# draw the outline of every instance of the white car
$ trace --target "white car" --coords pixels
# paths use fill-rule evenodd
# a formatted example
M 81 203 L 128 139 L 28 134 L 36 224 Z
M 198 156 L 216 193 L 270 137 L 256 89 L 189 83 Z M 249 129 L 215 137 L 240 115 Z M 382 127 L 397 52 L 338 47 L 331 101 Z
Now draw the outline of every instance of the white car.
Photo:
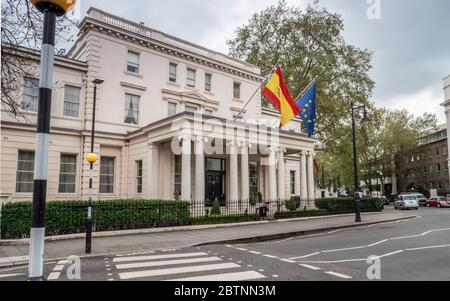
M 419 206 L 419 203 L 416 196 L 408 195 L 400 195 L 394 205 L 395 210 L 400 210 L 398 209 L 404 210 L 413 209 L 418 210 Z

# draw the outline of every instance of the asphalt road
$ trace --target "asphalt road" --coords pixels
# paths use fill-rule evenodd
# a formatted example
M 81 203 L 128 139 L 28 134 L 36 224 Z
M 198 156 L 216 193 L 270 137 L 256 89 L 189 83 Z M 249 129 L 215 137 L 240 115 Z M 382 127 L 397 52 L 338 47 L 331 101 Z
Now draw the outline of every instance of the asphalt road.
M 167 250 L 156 250 L 130 254 L 117 254 L 106 257 L 86 258 L 80 260 L 81 281 L 97 280 L 106 281 L 180 280 L 241 281 L 245 280 L 260 281 L 272 280 L 277 281 L 314 281 L 321 280 L 326 281 L 383 280 L 387 281 L 450 280 L 450 209 L 421 208 L 417 213 L 420 217 L 412 220 L 362 227 L 306 237 L 293 238 L 269 242 L 238 245 L 217 245 Z M 76 266 L 70 261 L 45 263 L 45 275 L 48 280 L 59 281 L 68 280 L 67 274 L 72 275 L 77 271 Z M 26 266 L 6 269 L 0 269 L 0 280 L 14 281 L 26 279 Z M 368 263 L 369 256 L 377 256 L 374 260 Z M 370 274 L 372 279 L 367 278 L 370 266 Z

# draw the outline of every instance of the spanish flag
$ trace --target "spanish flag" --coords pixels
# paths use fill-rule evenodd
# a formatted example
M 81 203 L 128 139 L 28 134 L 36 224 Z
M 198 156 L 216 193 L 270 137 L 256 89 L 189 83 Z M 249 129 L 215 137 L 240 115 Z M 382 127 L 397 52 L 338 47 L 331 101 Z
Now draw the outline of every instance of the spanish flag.
M 265 87 L 262 91 L 262 95 L 268 98 L 271 103 L 277 108 L 281 115 L 281 121 L 280 128 L 284 127 L 284 126 L 301 113 L 301 110 L 295 102 L 285 82 L 282 71 L 280 66 L 277 66 L 277 68 Z

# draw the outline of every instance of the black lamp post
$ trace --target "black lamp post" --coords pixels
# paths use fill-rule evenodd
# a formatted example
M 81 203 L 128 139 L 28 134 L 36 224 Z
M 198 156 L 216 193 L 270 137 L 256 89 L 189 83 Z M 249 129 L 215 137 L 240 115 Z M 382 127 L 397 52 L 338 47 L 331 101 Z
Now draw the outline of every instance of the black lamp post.
M 96 161 L 97 157 L 94 152 L 95 125 L 96 111 L 97 86 L 103 83 L 104 81 L 100 79 L 96 79 L 93 81 L 94 85 L 93 106 L 92 118 L 91 141 L 91 145 L 90 154 L 87 155 L 87 160 L 90 164 L 89 189 L 88 215 L 86 223 L 86 234 L 85 251 L 86 255 L 91 253 L 92 239 L 92 226 L 93 222 L 92 213 L 92 200 L 93 178 L 93 168 Z
M 356 216 L 355 220 L 357 223 L 361 222 L 361 198 L 360 185 L 358 175 L 358 161 L 357 157 L 356 138 L 356 131 L 355 112 L 358 110 L 363 109 L 363 118 L 361 122 L 364 123 L 368 121 L 367 111 L 366 106 L 360 106 L 355 108 L 354 103 L 352 100 L 351 104 L 352 122 L 352 127 L 353 149 L 354 172 L 355 190 L 355 206 Z

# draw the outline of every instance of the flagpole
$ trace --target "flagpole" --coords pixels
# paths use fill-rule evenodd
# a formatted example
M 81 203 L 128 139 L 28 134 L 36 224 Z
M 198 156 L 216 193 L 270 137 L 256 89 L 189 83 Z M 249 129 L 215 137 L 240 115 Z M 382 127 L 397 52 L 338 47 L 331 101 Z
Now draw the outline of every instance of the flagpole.
M 279 60 L 271 69 L 262 82 L 255 91 L 243 108 L 239 113 L 234 119 L 234 122 L 241 117 L 242 114 L 251 101 L 255 96 L 257 92 L 258 92 L 268 79 L 273 73 L 274 69 L 280 64 Z
M 295 98 L 295 102 L 296 101 L 301 98 L 312 85 L 317 79 L 318 77 L 316 76 L 304 90 L 300 93 L 298 97 Z

